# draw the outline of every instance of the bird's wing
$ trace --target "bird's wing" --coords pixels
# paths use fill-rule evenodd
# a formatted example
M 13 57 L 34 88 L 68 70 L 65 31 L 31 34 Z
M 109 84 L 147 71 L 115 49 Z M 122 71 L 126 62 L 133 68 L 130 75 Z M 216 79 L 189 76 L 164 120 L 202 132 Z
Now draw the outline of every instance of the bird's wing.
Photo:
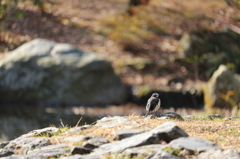
M 149 100 L 148 104 L 149 102 L 149 111 L 153 111 L 157 105 L 159 101 L 159 99 L 157 98 L 152 98 L 152 100 Z

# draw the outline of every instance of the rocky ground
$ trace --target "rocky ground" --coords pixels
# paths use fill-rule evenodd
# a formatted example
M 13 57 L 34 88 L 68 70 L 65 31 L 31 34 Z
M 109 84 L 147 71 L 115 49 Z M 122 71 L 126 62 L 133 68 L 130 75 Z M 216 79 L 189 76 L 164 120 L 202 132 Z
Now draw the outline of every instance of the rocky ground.
M 62 128 L 50 127 L 32 131 L 13 140 L 0 143 L 0 157 L 7 159 L 33 158 L 55 158 L 70 159 L 93 158 L 144 158 L 148 159 L 163 158 L 183 158 L 190 159 L 194 158 L 209 159 L 228 159 L 226 158 L 236 159 L 240 157 L 239 149 L 238 124 L 239 117 L 223 118 L 219 115 L 212 115 L 200 117 L 188 116 L 184 116 L 174 113 L 167 113 L 154 116 L 152 115 L 145 118 L 138 116 L 121 116 L 105 117 L 90 125 L 76 126 L 71 128 L 63 126 Z

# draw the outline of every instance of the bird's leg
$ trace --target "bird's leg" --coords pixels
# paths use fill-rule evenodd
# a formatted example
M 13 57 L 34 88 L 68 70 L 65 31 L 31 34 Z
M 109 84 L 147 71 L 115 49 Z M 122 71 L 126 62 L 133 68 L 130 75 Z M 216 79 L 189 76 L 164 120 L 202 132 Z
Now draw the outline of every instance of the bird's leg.
M 147 117 L 149 113 L 149 111 L 147 111 L 145 117 Z

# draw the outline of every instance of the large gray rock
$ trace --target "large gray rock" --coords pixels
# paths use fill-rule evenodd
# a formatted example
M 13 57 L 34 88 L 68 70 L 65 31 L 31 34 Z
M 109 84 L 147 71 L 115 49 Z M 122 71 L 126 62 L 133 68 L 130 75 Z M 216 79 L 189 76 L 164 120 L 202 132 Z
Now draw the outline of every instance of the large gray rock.
M 41 105 L 49 105 L 51 106 L 63 104 L 68 105 L 75 105 L 84 104 L 88 105 L 99 104 L 113 104 L 122 103 L 125 99 L 125 94 L 124 87 L 119 78 L 115 74 L 110 62 L 107 61 L 93 53 L 84 51 L 68 44 L 57 43 L 41 39 L 37 39 L 24 44 L 15 50 L 7 54 L 0 61 L 0 93 L 1 95 L 0 102 L 18 102 L 26 103 L 28 102 Z
M 238 103 L 240 103 L 240 92 L 239 94 L 240 86 L 240 76 L 236 74 L 235 74 L 231 71 L 224 65 L 220 65 L 219 67 L 214 73 L 211 78 L 206 84 L 204 88 L 204 98 L 206 107 L 211 109 L 215 107 L 222 108 L 233 108 Z
M 210 150 L 200 154 L 198 157 L 198 159 L 239 159 L 240 157 L 240 153 L 230 149 L 228 150 L 223 151 L 221 150 Z
M 159 126 L 151 131 L 152 133 L 157 134 L 158 139 L 161 140 L 162 140 L 168 143 L 175 139 L 183 137 L 188 137 L 189 135 L 182 129 L 175 124 L 176 123 L 171 122 L 167 122 Z
M 118 141 L 102 145 L 97 149 L 95 149 L 95 153 L 97 154 L 112 153 L 121 152 L 126 149 L 129 148 L 141 146 L 151 144 L 158 144 L 162 142 L 162 141 L 169 142 L 175 139 L 182 137 L 187 137 L 188 135 L 184 130 L 180 128 L 174 123 L 170 122 L 167 122 L 163 124 L 152 130 L 151 131 L 135 135 L 131 137 Z
M 191 152 L 198 153 L 200 153 L 209 150 L 219 150 L 220 148 L 220 147 L 213 143 L 213 142 L 199 138 L 182 137 L 174 140 L 169 143 L 169 146 L 175 149 L 185 149 Z

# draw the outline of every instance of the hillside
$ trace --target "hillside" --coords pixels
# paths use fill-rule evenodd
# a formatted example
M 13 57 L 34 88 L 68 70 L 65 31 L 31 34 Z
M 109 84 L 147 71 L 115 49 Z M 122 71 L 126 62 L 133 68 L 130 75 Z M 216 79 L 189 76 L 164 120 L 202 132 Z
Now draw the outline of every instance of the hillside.
M 215 32 L 224 28 L 235 28 L 239 23 L 235 20 L 239 15 L 236 9 L 229 6 L 222 0 L 204 0 L 202 1 L 194 0 L 190 3 L 186 1 L 180 2 L 176 0 L 162 1 L 152 0 L 148 6 L 143 6 L 135 7 L 135 13 L 132 17 L 126 14 L 126 10 L 128 6 L 128 0 L 122 0 L 113 1 L 105 0 L 96 1 L 92 0 L 70 1 L 58 0 L 53 0 L 44 2 L 44 9 L 45 13 L 41 14 L 39 8 L 28 1 L 18 4 L 17 8 L 9 9 L 9 14 L 1 24 L 1 35 L 0 52 L 6 52 L 12 50 L 21 44 L 36 38 L 44 38 L 60 42 L 73 44 L 83 49 L 95 52 L 112 62 L 116 72 L 119 74 L 125 84 L 135 86 L 139 90 L 146 91 L 150 89 L 173 90 L 189 90 L 199 80 L 207 80 L 204 67 L 199 67 L 197 78 L 194 68 L 194 62 L 184 65 L 176 60 L 177 48 L 180 39 L 185 32 L 198 32 L 202 30 L 210 30 Z M 184 85 L 170 87 L 169 81 L 177 79 L 184 80 Z

